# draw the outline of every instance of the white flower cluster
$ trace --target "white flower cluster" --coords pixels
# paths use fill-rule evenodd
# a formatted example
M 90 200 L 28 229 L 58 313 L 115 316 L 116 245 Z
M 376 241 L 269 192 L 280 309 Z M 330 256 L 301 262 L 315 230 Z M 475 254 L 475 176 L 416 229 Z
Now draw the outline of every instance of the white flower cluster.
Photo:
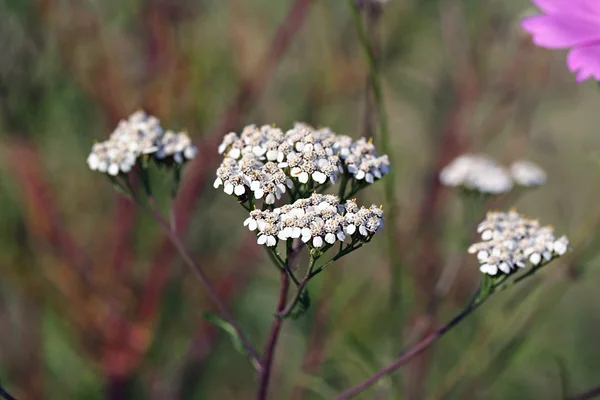
M 453 187 L 462 187 L 466 189 L 488 194 L 500 194 L 510 191 L 513 187 L 513 182 L 509 173 L 506 169 L 490 158 L 482 155 L 465 154 L 458 157 L 441 170 L 439 177 L 441 183 L 446 186 Z
M 510 274 L 517 268 L 525 268 L 528 262 L 534 266 L 538 266 L 564 254 L 570 247 L 569 242 L 566 235 L 556 239 L 552 228 L 548 226 L 541 226 L 537 220 L 532 220 L 522 216 L 514 210 L 507 212 L 488 212 L 485 220 L 477 227 L 483 241 L 471 245 L 467 251 L 471 254 L 476 254 L 480 265 L 480 271 L 493 276 L 501 272 L 505 274 Z
M 223 185 L 226 194 L 240 196 L 252 191 L 256 200 L 265 197 L 266 204 L 272 204 L 289 188 L 304 186 L 308 193 L 318 186 L 328 182 L 337 183 L 338 174 L 344 172 L 341 160 L 343 160 L 350 174 L 358 180 L 364 179 L 370 184 L 390 171 L 387 156 L 378 157 L 372 144 L 362 139 L 354 143 L 350 137 L 336 135 L 328 129 L 315 129 L 303 123 L 296 123 L 293 128 L 284 133 L 281 129 L 267 125 L 262 126 L 250 125 L 244 128 L 240 135 L 233 132 L 226 135 L 218 149 L 219 154 L 223 154 L 224 158 L 217 172 L 217 177 L 214 183 L 215 189 Z
M 283 241 L 292 240 L 298 238 L 315 248 L 320 248 L 327 245 L 333 245 L 337 240 L 342 242 L 349 237 L 355 239 L 368 240 L 383 227 L 383 212 L 381 208 L 373 205 L 369 208 L 358 206 L 354 200 L 348 200 L 345 205 L 339 204 L 338 196 L 318 194 L 314 193 L 310 198 L 296 200 L 293 204 L 287 204 L 272 210 L 253 210 L 243 224 L 253 231 L 257 231 L 258 235 L 257 243 L 271 247 L 276 246 L 279 240 Z
M 137 111 L 126 120 L 121 120 L 110 136 L 108 140 L 93 145 L 92 150 L 87 159 L 90 169 L 114 176 L 131 171 L 138 158 L 143 155 L 153 155 L 156 161 L 175 162 L 180 164 L 195 157 L 198 149 L 192 144 L 188 135 L 182 132 L 176 133 L 169 131 L 164 132 L 157 117 L 147 115 L 144 111 Z
M 515 184 L 526 187 L 533 187 L 543 185 L 546 180 L 546 175 L 542 168 L 530 161 L 517 161 L 511 165 L 510 171 L 489 157 L 484 155 L 470 154 L 463 154 L 455 159 L 449 164 L 441 170 L 439 177 L 440 181 L 444 186 L 453 187 L 461 187 L 465 189 L 487 194 L 493 194 L 495 195 L 510 192 Z
M 544 170 L 536 164 L 530 161 L 525 160 L 521 160 L 513 163 L 510 168 L 512 177 L 516 184 L 526 187 L 534 187 L 543 185 L 547 181 L 547 176 Z
M 364 179 L 368 183 L 373 183 L 376 179 L 380 179 L 390 171 L 390 164 L 388 155 L 378 156 L 374 145 L 370 139 L 368 141 L 362 138 L 355 142 L 352 142 L 351 138 L 342 136 L 336 144 L 336 148 L 340 149 L 340 156 L 344 162 L 345 166 L 350 174 L 359 181 Z

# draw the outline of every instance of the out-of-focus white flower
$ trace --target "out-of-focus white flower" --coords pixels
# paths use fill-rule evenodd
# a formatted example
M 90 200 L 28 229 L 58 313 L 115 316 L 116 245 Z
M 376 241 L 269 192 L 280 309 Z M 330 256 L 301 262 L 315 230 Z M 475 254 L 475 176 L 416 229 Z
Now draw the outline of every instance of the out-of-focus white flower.
M 253 210 L 243 224 L 252 231 L 256 231 L 258 235 L 257 243 L 271 247 L 276 245 L 278 241 L 300 239 L 305 243 L 314 248 L 319 248 L 332 245 L 339 241 L 343 242 L 349 236 L 358 240 L 367 241 L 383 227 L 383 211 L 374 205 L 369 208 L 358 207 L 354 201 L 348 201 L 345 206 L 340 204 L 337 196 L 331 195 L 313 194 L 308 198 L 298 200 L 292 204 L 288 204 L 272 210 Z
M 552 228 L 548 226 L 541 226 L 537 220 L 532 220 L 522 216 L 515 211 L 506 212 L 488 212 L 485 220 L 477 227 L 483 241 L 471 245 L 467 251 L 471 254 L 476 254 L 479 262 L 481 272 L 494 276 L 500 273 L 509 274 L 519 268 L 524 268 L 528 265 L 537 266 L 547 263 L 564 254 L 570 247 L 569 242 L 566 235 L 556 239 Z
M 510 168 L 512 177 L 516 184 L 527 187 L 534 187 L 543 185 L 547 181 L 547 176 L 544 170 L 539 166 L 531 161 L 521 160 L 513 163 Z
M 198 150 L 193 146 L 189 137 L 184 133 L 175 133 L 171 131 L 164 132 L 157 118 L 149 115 L 142 111 L 136 111 L 126 120 L 121 120 L 110 136 L 108 140 L 93 145 L 92 150 L 87 159 L 90 169 L 116 176 L 121 173 L 126 174 L 132 169 L 139 157 L 146 155 L 152 157 L 158 161 L 171 159 L 178 163 L 194 158 Z
M 157 146 L 158 148 L 155 154 L 156 159 L 161 160 L 166 160 L 171 159 L 180 165 L 186 161 L 194 158 L 198 152 L 196 147 L 191 142 L 191 140 L 187 134 L 183 132 L 176 133 L 172 131 L 167 131 L 157 140 Z
M 372 183 L 376 180 L 380 179 L 390 171 L 390 164 L 388 155 L 378 156 L 374 145 L 371 140 L 367 140 L 362 138 L 354 142 L 347 148 L 342 144 L 338 145 L 342 154 L 348 153 L 348 156 L 342 157 L 348 171 L 356 179 L 360 181 L 363 180 L 368 183 Z M 342 137 L 342 143 L 346 140 Z
M 440 171 L 439 179 L 444 186 L 453 187 L 459 187 L 487 194 L 501 194 L 510 191 L 513 187 L 513 181 L 508 171 L 491 158 L 483 155 L 467 154 L 463 154 L 455 159 Z

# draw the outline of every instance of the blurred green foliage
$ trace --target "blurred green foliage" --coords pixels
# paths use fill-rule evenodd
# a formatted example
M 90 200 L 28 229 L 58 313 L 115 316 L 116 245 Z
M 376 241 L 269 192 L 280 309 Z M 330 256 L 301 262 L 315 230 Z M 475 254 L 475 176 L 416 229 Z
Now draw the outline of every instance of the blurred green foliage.
M 250 363 L 234 349 L 229 338 L 202 318 L 212 308 L 201 288 L 175 256 L 157 260 L 161 235 L 155 223 L 120 200 L 106 181 L 85 167 L 91 142 L 105 138 L 119 120 L 140 107 L 158 116 L 168 126 L 188 129 L 204 157 L 217 151 L 208 145 L 226 111 L 244 81 L 254 84 L 253 73 L 287 15 L 293 0 L 87 0 L 0 0 L 0 333 L 0 383 L 19 399 L 171 398 L 190 399 L 253 399 L 256 377 Z M 597 235 L 598 166 L 593 160 L 600 147 L 597 124 L 600 95 L 592 83 L 577 85 L 564 64 L 564 54 L 534 48 L 519 28 L 519 17 L 532 8 L 527 0 L 390 0 L 376 28 L 381 32 L 380 56 L 386 106 L 390 120 L 400 212 L 397 241 L 402 259 L 405 345 L 418 338 L 421 327 L 445 321 L 472 296 L 480 273 L 462 245 L 474 228 L 465 224 L 459 197 L 435 185 L 436 170 L 464 151 L 485 152 L 506 163 L 524 156 L 541 164 L 549 174 L 548 185 L 515 198 L 501 198 L 487 205 L 491 208 L 515 207 L 575 239 L 575 254 Z M 535 282 L 498 294 L 472 317 L 403 370 L 401 388 L 386 378 L 359 398 L 464 399 L 559 399 L 600 383 L 600 310 L 596 246 L 591 246 L 582 265 L 559 261 L 535 277 Z M 286 322 L 277 355 L 271 399 L 328 399 L 394 360 L 400 339 L 389 336 L 396 321 L 388 306 L 388 255 L 383 237 L 335 265 L 310 287 L 312 306 L 304 317 Z M 268 80 L 241 115 L 238 131 L 247 123 L 275 123 L 283 128 L 301 120 L 355 137 L 363 135 L 367 66 L 357 40 L 350 12 L 345 1 L 313 0 L 304 23 L 269 71 Z M 277 274 L 243 228 L 244 210 L 211 185 L 216 163 L 206 161 L 207 174 L 184 235 L 194 257 L 214 279 L 251 339 L 262 347 L 274 312 L 277 293 Z M 459 260 L 458 274 L 434 316 L 426 309 L 443 267 Z M 362 196 L 361 202 L 384 202 L 380 185 Z M 148 292 L 159 304 L 144 315 Z M 164 282 L 155 293 L 145 291 L 147 283 Z M 575 279 L 569 273 L 575 264 L 583 273 Z

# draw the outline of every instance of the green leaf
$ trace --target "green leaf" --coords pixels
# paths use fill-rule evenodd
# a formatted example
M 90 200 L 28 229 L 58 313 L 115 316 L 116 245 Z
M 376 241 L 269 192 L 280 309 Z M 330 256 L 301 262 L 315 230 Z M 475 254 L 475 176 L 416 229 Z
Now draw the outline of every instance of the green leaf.
M 203 317 L 214 325 L 220 328 L 229 335 L 233 344 L 234 348 L 239 352 L 244 355 L 249 355 L 245 348 L 241 339 L 232 325 L 219 316 L 213 313 L 205 312 L 203 315 Z
M 104 175 L 110 180 L 113 187 L 118 193 L 126 197 L 131 199 L 132 195 L 129 190 L 120 183 L 116 177 L 109 175 Z
M 308 289 L 304 289 L 301 294 L 295 307 L 290 315 L 291 318 L 296 319 L 301 317 L 306 314 L 311 305 L 311 301 Z

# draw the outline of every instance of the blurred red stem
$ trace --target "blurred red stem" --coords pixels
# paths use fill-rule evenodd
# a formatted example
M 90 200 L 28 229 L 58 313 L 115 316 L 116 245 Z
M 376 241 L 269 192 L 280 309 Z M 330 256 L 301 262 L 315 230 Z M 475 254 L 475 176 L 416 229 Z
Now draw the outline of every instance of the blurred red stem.
M 278 315 L 282 313 L 285 308 L 290 279 L 286 272 L 280 272 L 280 290 L 279 299 L 276 312 L 267 344 L 264 352 L 263 365 L 263 369 L 260 375 L 258 389 L 257 400 L 267 400 L 268 388 L 274 355 L 276 346 L 283 321 Z

